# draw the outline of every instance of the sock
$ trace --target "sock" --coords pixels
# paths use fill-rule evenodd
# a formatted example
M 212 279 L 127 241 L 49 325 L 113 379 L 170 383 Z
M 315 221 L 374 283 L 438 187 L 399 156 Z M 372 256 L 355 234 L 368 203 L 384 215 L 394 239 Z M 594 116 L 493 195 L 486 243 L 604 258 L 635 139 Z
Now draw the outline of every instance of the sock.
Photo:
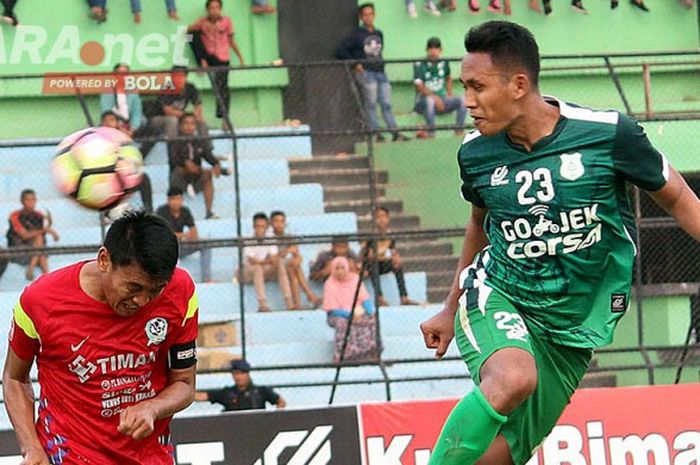
M 472 392 L 463 398 L 453 409 L 444 425 L 430 458 L 429 465 L 472 465 L 484 454 L 495 438 L 507 417 L 502 415 L 495 411 L 485 398 L 478 387 L 475 387 Z

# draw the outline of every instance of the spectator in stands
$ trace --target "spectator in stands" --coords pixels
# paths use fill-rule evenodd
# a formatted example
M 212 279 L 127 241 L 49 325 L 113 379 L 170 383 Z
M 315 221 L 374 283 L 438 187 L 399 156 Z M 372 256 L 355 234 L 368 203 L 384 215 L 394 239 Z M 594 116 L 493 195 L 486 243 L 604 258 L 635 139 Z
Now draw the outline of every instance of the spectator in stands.
M 90 12 L 89 14 L 90 18 L 96 20 L 98 24 L 105 22 L 107 19 L 107 11 L 106 4 L 107 0 L 88 0 L 88 4 L 90 8 Z
M 343 353 L 342 361 L 365 361 L 376 360 L 379 354 L 376 341 L 376 323 L 372 299 L 357 273 L 351 270 L 348 260 L 343 257 L 336 257 L 331 262 L 331 275 L 324 284 L 323 297 L 323 308 L 327 313 L 327 323 L 335 329 L 335 349 L 333 361 L 337 363 L 341 361 L 341 353 Z M 352 322 L 349 336 L 343 352 L 343 346 L 348 322 L 352 317 Z M 359 289 L 356 305 L 352 306 L 358 285 Z
M 0 20 L 9 24 L 16 27 L 19 23 L 18 19 L 14 11 L 15 5 L 16 7 L 17 0 L 2 0 L 3 9 L 3 13 L 0 17 Z
M 294 306 L 292 301 L 288 275 L 283 262 L 280 258 L 278 247 L 273 245 L 261 245 L 245 247 L 243 251 L 244 258 L 242 278 L 244 282 L 253 282 L 259 306 L 259 311 L 264 312 L 270 311 L 265 292 L 265 281 L 276 278 L 286 304 L 287 309 L 292 310 Z M 253 222 L 254 236 L 259 239 L 267 237 L 269 222 L 267 215 L 260 212 L 253 215 Z
M 200 252 L 200 278 L 202 282 L 211 282 L 211 249 L 204 247 L 192 247 L 187 242 L 199 240 L 198 231 L 192 214 L 188 207 L 184 206 L 184 200 L 183 191 L 177 187 L 170 187 L 167 193 L 167 203 L 161 206 L 156 210 L 156 214 L 165 219 L 170 226 L 175 232 L 180 244 L 180 257 L 184 257 L 198 251 Z
M 436 114 L 446 114 L 456 111 L 456 125 L 463 126 L 467 111 L 462 97 L 452 95 L 453 86 L 449 63 L 441 58 L 442 49 L 440 39 L 432 36 L 427 43 L 427 59 L 416 63 L 414 67 L 414 82 L 416 90 L 416 100 L 414 110 L 425 117 L 428 126 L 427 131 L 419 131 L 417 135 L 420 138 L 431 138 L 435 136 L 434 126 Z M 459 129 L 454 132 L 459 135 L 463 135 L 463 130 Z
M 120 120 L 120 129 L 127 133 L 130 137 L 134 137 L 144 122 L 141 98 L 137 92 L 126 92 L 123 87 L 123 83 L 115 88 L 113 92 L 100 94 L 100 107 L 102 113 L 110 111 L 117 115 Z M 113 71 L 121 78 L 130 71 L 129 66 L 123 63 L 119 63 L 114 66 Z
M 141 0 L 130 0 L 132 15 L 133 13 L 134 22 L 138 24 L 141 23 L 141 15 L 142 9 L 141 4 Z M 180 19 L 177 13 L 177 9 L 176 7 L 175 0 L 165 0 L 166 7 L 167 13 L 169 18 L 179 22 L 179 18 Z
M 366 269 L 369 270 L 369 274 L 380 306 L 384 306 L 388 305 L 381 288 L 379 275 L 394 272 L 400 296 L 401 305 L 415 305 L 418 303 L 408 298 L 405 282 L 401 257 L 396 247 L 396 239 L 386 239 L 380 237 L 376 242 L 376 256 L 375 253 L 375 240 L 370 240 L 363 243 L 363 256 L 367 257 Z M 390 225 L 390 211 L 385 207 L 378 207 L 375 216 L 375 221 L 377 232 L 380 236 L 391 232 Z
M 302 309 L 301 301 L 300 288 L 305 294 L 309 302 L 315 307 L 321 306 L 322 299 L 317 296 L 310 287 L 303 272 L 302 267 L 303 259 L 300 253 L 298 245 L 294 244 L 283 246 L 278 246 L 278 253 L 286 269 L 289 280 L 291 295 L 293 303 L 293 309 L 298 310 Z M 281 211 L 273 211 L 270 215 L 271 231 L 273 236 L 278 237 L 282 237 L 286 236 L 286 228 L 287 226 L 285 213 Z
M 37 198 L 34 189 L 24 189 L 20 197 L 22 208 L 11 213 L 9 217 L 9 227 L 7 233 L 8 247 L 27 246 L 41 248 L 46 247 L 46 234 L 51 235 L 54 241 L 59 241 L 59 235 L 52 227 L 52 219 L 50 213 L 45 215 L 36 209 Z M 28 281 L 33 281 L 35 268 L 39 266 L 42 274 L 48 273 L 48 256 L 36 254 L 28 258 L 12 258 L 11 261 L 23 265 L 27 265 L 25 276 Z
M 286 407 L 286 401 L 270 387 L 255 385 L 252 381 L 249 373 L 251 369 L 250 365 L 245 360 L 239 359 L 231 362 L 231 370 L 235 385 L 221 389 L 214 390 L 198 391 L 195 394 L 195 401 L 208 401 L 212 403 L 217 403 L 223 406 L 225 411 L 233 411 L 259 409 L 266 409 L 266 404 L 275 405 L 278 409 L 282 409 Z
M 143 205 L 145 211 L 149 213 L 153 211 L 152 194 L 152 187 L 150 178 L 144 170 L 142 173 L 142 180 L 139 186 L 139 190 Z M 122 120 L 118 114 L 111 110 L 107 110 L 102 113 L 101 118 L 101 126 L 105 126 L 124 131 L 128 136 L 127 123 Z M 109 212 L 106 216 L 109 217 Z
M 214 191 L 212 176 L 217 177 L 222 174 L 227 175 L 228 171 L 222 169 L 218 160 L 213 154 L 210 147 L 209 141 L 194 138 L 197 130 L 197 120 L 195 115 L 191 113 L 183 113 L 179 119 L 179 135 L 189 138 L 172 142 L 169 156 L 170 176 L 170 187 L 177 187 L 184 192 L 189 188 L 196 192 L 203 192 L 206 211 L 206 219 L 215 219 L 219 217 L 212 210 Z M 212 166 L 211 170 L 202 167 L 202 159 L 206 160 Z
M 259 15 L 269 14 L 273 14 L 277 11 L 273 6 L 269 4 L 269 0 L 252 0 L 251 9 L 251 13 Z
M 186 112 L 190 111 L 194 114 L 196 122 L 196 131 L 199 136 L 208 137 L 209 131 L 203 115 L 203 108 L 200 93 L 194 84 L 186 81 L 187 73 L 187 67 L 177 65 L 172 67 L 173 82 L 183 81 L 184 85 L 179 94 L 162 93 L 158 99 L 144 102 L 144 112 L 148 119 L 148 124 L 142 135 L 147 136 L 155 136 L 164 135 L 168 138 L 175 138 L 178 134 L 178 119 Z M 142 144 L 141 149 L 144 159 L 156 143 L 148 141 Z M 212 151 L 213 146 L 208 138 L 207 144 Z
M 362 90 L 364 98 L 364 104 L 371 130 L 378 130 L 379 126 L 376 110 L 377 102 L 379 102 L 384 120 L 392 136 L 392 141 L 403 141 L 409 139 L 397 130 L 397 125 L 391 107 L 391 85 L 384 71 L 382 52 L 384 44 L 383 34 L 381 30 L 374 28 L 375 10 L 373 3 L 363 3 L 358 8 L 358 15 L 362 25 L 340 44 L 336 54 L 337 58 L 343 60 L 357 60 L 354 68 L 356 80 Z M 384 136 L 378 132 L 376 136 L 377 142 L 385 142 Z
M 317 282 L 325 282 L 331 273 L 331 261 L 337 257 L 344 257 L 349 261 L 350 269 L 354 272 L 359 272 L 360 268 L 360 261 L 357 255 L 349 246 L 347 238 L 341 236 L 337 236 L 333 238 L 330 250 L 320 251 L 315 260 L 310 263 L 310 280 Z
M 423 5 L 423 9 L 427 12 L 435 16 L 441 16 L 441 13 L 433 0 L 425 0 Z M 409 17 L 413 18 L 417 18 L 417 10 L 415 4 L 415 0 L 405 0 L 406 9 Z
M 230 17 L 222 15 L 222 0 L 206 0 L 207 15 L 200 18 L 194 23 L 188 27 L 188 33 L 192 34 L 191 46 L 198 63 L 203 69 L 209 66 L 222 68 L 212 73 L 214 87 L 217 105 L 216 116 L 223 119 L 224 129 L 228 131 L 227 121 L 230 99 L 230 91 L 228 85 L 229 66 L 230 62 L 229 47 L 233 50 L 237 57 L 241 66 L 245 65 L 244 60 L 234 37 L 234 30 L 232 21 Z

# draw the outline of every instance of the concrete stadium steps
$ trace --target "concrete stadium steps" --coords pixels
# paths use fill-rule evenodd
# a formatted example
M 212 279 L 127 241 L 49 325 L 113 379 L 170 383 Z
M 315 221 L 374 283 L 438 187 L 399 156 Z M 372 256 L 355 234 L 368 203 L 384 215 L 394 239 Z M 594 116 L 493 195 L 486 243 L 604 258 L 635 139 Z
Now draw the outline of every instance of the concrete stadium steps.
M 324 199 L 326 202 L 335 203 L 342 201 L 350 201 L 369 198 L 370 194 L 369 186 L 366 183 L 362 185 L 346 186 L 324 186 Z M 384 199 L 386 194 L 386 188 L 383 186 L 376 186 L 375 192 L 379 199 Z
M 319 182 L 325 185 L 351 185 L 360 184 L 368 182 L 370 172 L 369 168 L 338 168 L 318 170 L 312 169 L 308 169 L 290 170 L 290 180 L 292 183 L 315 182 Z M 386 183 L 388 179 L 388 173 L 385 171 L 377 171 L 375 175 L 377 183 Z
M 359 198 L 355 199 L 352 199 L 336 201 L 324 201 L 324 207 L 327 212 L 352 211 L 360 215 L 366 215 L 371 209 L 371 201 L 367 198 Z M 403 211 L 403 202 L 400 200 L 388 199 L 384 197 L 378 197 L 376 201 L 376 205 L 386 207 L 391 211 L 393 215 Z

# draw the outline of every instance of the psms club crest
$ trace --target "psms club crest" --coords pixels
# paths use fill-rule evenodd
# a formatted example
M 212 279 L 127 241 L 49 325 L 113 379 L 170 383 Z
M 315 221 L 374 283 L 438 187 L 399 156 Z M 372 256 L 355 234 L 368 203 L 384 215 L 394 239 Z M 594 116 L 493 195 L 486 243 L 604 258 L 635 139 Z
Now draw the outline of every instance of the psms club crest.
M 160 317 L 156 317 L 148 321 L 145 326 L 145 332 L 148 339 L 148 346 L 161 344 L 165 339 L 167 334 L 168 324 L 167 319 Z
M 560 174 L 562 178 L 573 181 L 581 177 L 584 173 L 584 167 L 581 160 L 582 154 L 577 152 L 572 154 L 563 154 L 560 156 L 561 160 Z

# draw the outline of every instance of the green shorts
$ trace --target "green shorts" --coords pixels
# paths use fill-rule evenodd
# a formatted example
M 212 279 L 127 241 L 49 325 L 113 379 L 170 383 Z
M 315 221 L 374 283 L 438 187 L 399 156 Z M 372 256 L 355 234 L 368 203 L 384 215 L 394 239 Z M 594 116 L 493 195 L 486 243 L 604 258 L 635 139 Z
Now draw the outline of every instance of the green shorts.
M 471 279 L 465 293 L 460 299 L 460 304 L 455 320 L 455 336 L 462 357 L 467 365 L 475 384 L 480 385 L 480 370 L 485 361 L 497 350 L 509 347 L 523 348 L 535 357 L 538 375 L 537 388 L 529 398 L 508 415 L 508 419 L 500 431 L 508 442 L 515 465 L 523 465 L 530 459 L 534 451 L 552 430 L 586 371 L 593 353 L 592 349 L 561 346 L 547 341 L 542 334 L 530 330 L 527 317 L 502 294 L 477 279 Z

